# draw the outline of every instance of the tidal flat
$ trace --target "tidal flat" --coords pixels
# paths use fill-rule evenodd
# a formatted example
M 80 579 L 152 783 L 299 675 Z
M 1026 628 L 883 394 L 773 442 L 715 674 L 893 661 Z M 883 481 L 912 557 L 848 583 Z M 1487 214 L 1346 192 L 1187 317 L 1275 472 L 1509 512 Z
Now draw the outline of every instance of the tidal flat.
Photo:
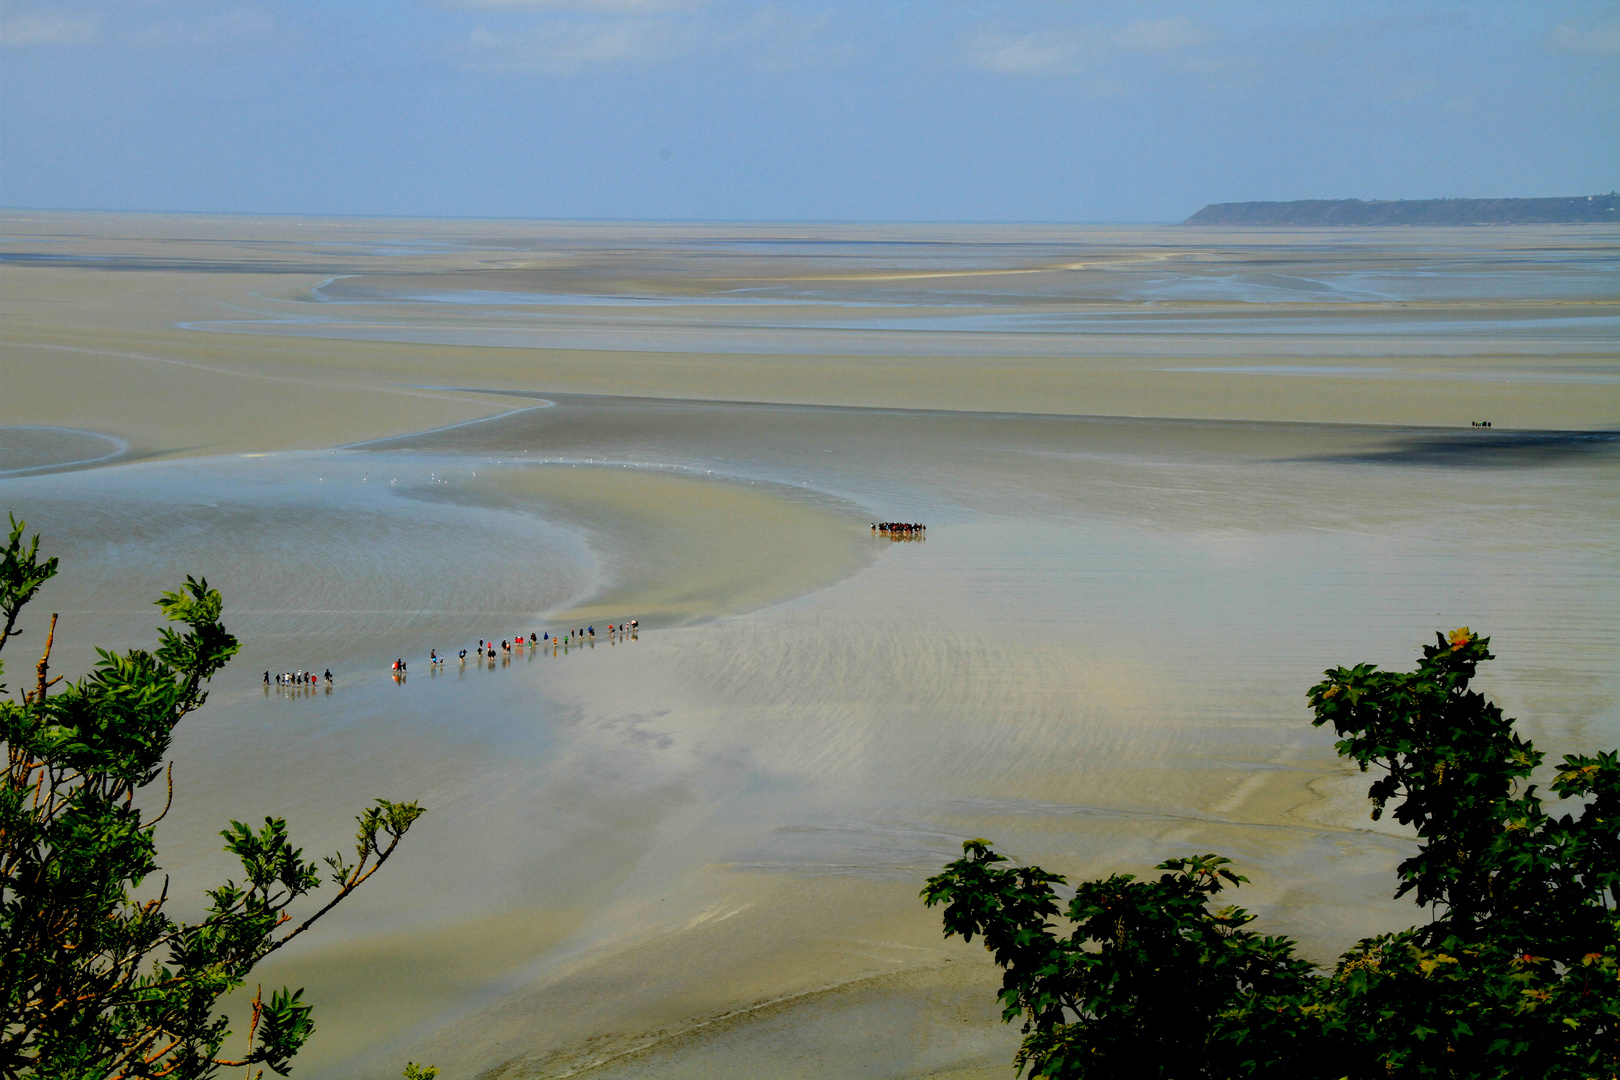
M 264 971 L 265 984 L 305 986 L 319 1024 L 299 1076 L 396 1077 L 405 1059 L 436 1061 L 450 1077 L 1007 1077 L 1018 1033 L 998 1022 L 997 975 L 978 946 L 946 941 L 916 892 L 972 836 L 1071 877 L 1145 871 L 1169 856 L 1217 850 L 1253 879 L 1236 898 L 1319 960 L 1418 914 L 1388 895 L 1409 841 L 1366 815 L 1363 780 L 1308 721 L 1304 692 L 1330 664 L 1410 665 L 1432 633 L 1467 624 L 1494 640 L 1482 685 L 1550 756 L 1620 746 L 1620 230 L 1596 226 L 1469 229 L 690 225 L 191 217 L 6 212 L 0 242 L 0 500 L 64 560 L 8 654 L 27 658 L 57 610 L 59 670 L 85 671 L 91 648 L 151 645 L 155 596 L 191 573 L 209 577 L 244 648 L 176 740 L 176 801 L 159 838 L 177 898 L 230 874 L 217 829 L 279 813 L 311 852 L 346 845 L 352 813 L 379 794 L 430 808 L 382 875 Z M 427 650 L 591 624 L 597 641 L 430 672 Z M 331 667 L 331 693 L 264 689 L 263 671 Z M 926 540 L 894 542 L 868 528 L 881 519 L 927 522 Z M 642 622 L 634 638 L 599 633 L 625 617 Z

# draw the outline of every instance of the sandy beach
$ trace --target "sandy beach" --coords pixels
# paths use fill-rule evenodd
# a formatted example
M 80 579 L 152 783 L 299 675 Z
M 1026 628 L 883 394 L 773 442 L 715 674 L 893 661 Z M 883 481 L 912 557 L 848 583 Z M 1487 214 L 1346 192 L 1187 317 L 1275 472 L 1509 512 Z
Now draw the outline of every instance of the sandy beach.
M 1431 633 L 1466 624 L 1494 639 L 1484 687 L 1550 756 L 1620 746 L 1620 330 L 1616 230 L 1606 227 L 1310 230 L 1159 227 L 733 226 L 179 217 L 5 212 L 0 247 L 0 497 L 64 562 L 37 608 L 63 613 L 56 654 L 65 671 L 84 671 L 91 650 L 151 644 L 155 595 L 193 572 L 220 588 L 243 649 L 176 741 L 176 804 L 159 837 L 179 897 L 231 873 L 216 834 L 230 820 L 284 814 L 308 851 L 347 844 L 351 814 L 375 796 L 419 800 L 430 809 L 384 874 L 264 971 L 265 984 L 305 986 L 319 1025 L 298 1076 L 396 1077 L 405 1059 L 436 1061 L 449 1077 L 1007 1077 L 1018 1034 L 998 1021 L 996 975 L 979 947 L 945 942 L 917 890 L 971 836 L 1074 877 L 1146 869 L 1172 855 L 1218 850 L 1254 879 L 1238 899 L 1320 959 L 1415 915 L 1387 895 L 1407 841 L 1366 817 L 1361 780 L 1308 723 L 1304 694 L 1325 666 L 1362 661 L 1407 667 Z M 589 625 L 596 640 L 429 672 L 427 650 Z M 265 689 L 262 671 L 332 668 L 331 694 Z M 895 542 L 868 527 L 881 519 L 927 522 L 926 540 Z M 36 613 L 15 648 L 24 655 L 43 632 Z

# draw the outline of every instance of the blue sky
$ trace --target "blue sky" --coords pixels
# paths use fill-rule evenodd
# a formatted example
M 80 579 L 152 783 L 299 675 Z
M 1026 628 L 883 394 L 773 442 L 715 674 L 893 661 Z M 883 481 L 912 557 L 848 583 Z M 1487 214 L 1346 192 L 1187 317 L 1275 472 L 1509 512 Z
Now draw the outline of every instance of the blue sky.
M 1178 221 L 1209 201 L 1583 194 L 1620 188 L 1620 2 L 1176 3 L 754 0 L 207 0 L 5 0 L 0 5 L 0 205 L 23 207 L 294 213 L 637 219 L 1085 221 Z

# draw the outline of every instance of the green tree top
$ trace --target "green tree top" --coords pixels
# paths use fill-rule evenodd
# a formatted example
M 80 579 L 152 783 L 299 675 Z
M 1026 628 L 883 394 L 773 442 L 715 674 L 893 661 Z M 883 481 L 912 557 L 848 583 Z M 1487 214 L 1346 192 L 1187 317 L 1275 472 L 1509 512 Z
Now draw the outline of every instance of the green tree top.
M 380 800 L 361 814 L 353 863 L 340 852 L 324 860 L 336 893 L 295 926 L 291 907 L 320 886 L 322 874 L 290 841 L 284 820 L 270 816 L 258 830 L 235 821 L 221 834 L 244 875 L 207 891 L 207 915 L 193 924 L 166 915 L 167 878 L 154 898 L 137 900 L 137 890 L 159 870 L 153 831 L 169 807 L 148 820 L 135 805 L 137 795 L 162 775 L 176 724 L 206 701 L 205 685 L 239 649 L 220 621 L 223 600 L 205 581 L 188 577 L 182 589 L 163 595 L 156 604 L 172 625 L 160 628 L 156 651 L 98 652 L 91 674 L 66 685 L 48 675 L 56 615 L 52 617 L 33 687 L 18 700 L 0 700 L 0 738 L 8 754 L 0 795 L 0 1074 L 68 1079 L 208 1078 L 229 1065 L 284 1073 L 313 1030 L 311 1011 L 297 990 L 255 995 L 245 1051 L 234 1057 L 222 1053 L 231 1031 L 216 1006 L 263 958 L 309 928 L 385 863 L 422 810 L 415 804 Z M 18 615 L 57 570 L 57 559 L 38 559 L 38 536 L 23 544 L 24 526 L 12 518 L 8 545 L 0 555 L 0 649 L 18 634 Z M 173 798 L 172 764 L 168 770 L 168 802 Z
M 1246 930 L 1253 917 L 1239 907 L 1214 907 L 1217 895 L 1246 881 L 1215 855 L 1168 860 L 1158 880 L 1139 881 L 1127 873 L 1079 884 L 1067 906 L 1057 903 L 1062 877 L 1035 867 L 1012 867 L 982 839 L 964 843 L 964 856 L 930 879 L 922 894 L 928 906 L 944 905 L 945 934 L 981 938 L 1003 972 L 1004 1020 L 1021 1020 L 1025 1034 L 1016 1067 L 1052 1079 L 1274 1077 L 1278 1080 L 1409 1077 L 1542 1077 L 1577 1080 L 1620 1076 L 1620 916 L 1616 912 L 1620 851 L 1620 766 L 1615 753 L 1565 756 L 1551 785 L 1567 812 L 1552 816 L 1528 780 L 1543 758 L 1493 703 L 1468 687 L 1490 644 L 1465 628 L 1436 638 L 1413 672 L 1384 672 L 1369 664 L 1331 669 L 1309 693 L 1317 725 L 1331 725 L 1341 737 L 1337 751 L 1377 775 L 1369 791 L 1374 819 L 1389 809 L 1417 833 L 1416 852 L 1399 865 L 1396 896 L 1408 895 L 1433 914 L 1430 923 L 1357 942 L 1326 974 L 1295 955 L 1294 942 Z

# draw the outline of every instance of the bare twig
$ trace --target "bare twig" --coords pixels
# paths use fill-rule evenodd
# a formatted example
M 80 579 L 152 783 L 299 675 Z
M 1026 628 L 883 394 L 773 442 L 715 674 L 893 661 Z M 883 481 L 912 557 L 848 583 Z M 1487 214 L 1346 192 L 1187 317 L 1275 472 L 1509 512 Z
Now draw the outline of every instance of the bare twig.
M 43 653 L 36 669 L 38 678 L 35 700 L 43 701 L 46 695 L 48 686 L 52 684 L 47 681 L 47 674 L 49 659 L 53 644 L 54 632 L 58 618 L 58 613 L 53 613 Z
M 173 778 L 174 762 L 170 761 L 167 771 L 167 800 L 164 808 L 148 825 L 149 829 L 165 818 L 172 805 L 174 791 Z
M 263 1011 L 262 994 L 262 985 L 258 983 L 252 1008 L 252 1018 L 247 1040 L 247 1053 L 245 1064 L 248 1080 L 252 1079 L 252 1058 L 254 1042 Z

